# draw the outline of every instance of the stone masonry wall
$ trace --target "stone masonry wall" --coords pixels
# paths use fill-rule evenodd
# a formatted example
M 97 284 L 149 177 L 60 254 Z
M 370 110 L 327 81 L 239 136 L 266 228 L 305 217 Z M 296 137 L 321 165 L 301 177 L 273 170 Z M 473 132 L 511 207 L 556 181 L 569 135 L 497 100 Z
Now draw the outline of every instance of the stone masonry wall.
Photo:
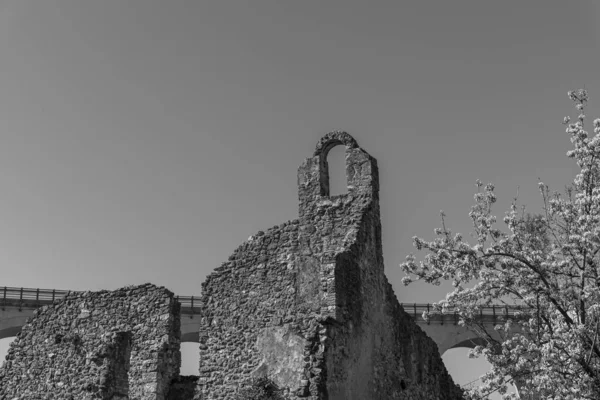
M 252 377 L 267 375 L 282 389 L 285 398 L 357 400 L 370 399 L 425 399 L 452 400 L 461 398 L 461 392 L 446 372 L 436 346 L 401 308 L 384 274 L 379 213 L 377 161 L 362 150 L 351 136 L 343 132 L 332 132 L 321 139 L 313 156 L 301 165 L 298 172 L 299 202 L 299 218 L 259 233 L 240 246 L 225 263 L 209 276 L 203 284 L 202 301 L 202 326 L 200 330 L 200 371 L 196 399 L 235 399 L 240 387 Z M 329 197 L 327 154 L 336 145 L 345 145 L 348 194 Z
M 172 380 L 179 374 L 180 358 L 180 307 L 169 290 L 149 284 L 110 291 L 71 293 L 54 304 L 38 309 L 11 344 L 5 361 L 0 370 L 0 399 L 44 400 L 48 399 L 65 400 L 103 399 L 164 400 Z
M 292 322 L 309 319 L 311 309 L 307 307 L 304 313 L 296 313 L 296 299 L 299 294 L 296 290 L 296 272 L 298 260 L 293 254 L 298 245 L 298 221 L 292 221 L 264 232 L 260 232 L 245 243 L 231 256 L 229 260 L 211 274 L 202 285 L 203 325 L 199 332 L 200 349 L 199 388 L 205 399 L 232 399 L 242 381 L 261 366 L 266 365 L 257 349 L 259 339 L 274 335 L 286 335 L 276 329 Z M 283 365 L 271 365 L 279 375 L 280 384 L 287 381 L 291 384 L 300 372 L 298 363 L 293 363 L 294 351 L 302 351 L 291 345 L 289 354 L 292 358 Z M 285 332 L 293 336 L 293 332 Z
M 436 345 L 402 309 L 383 271 L 383 261 L 381 249 L 381 230 L 377 202 L 373 202 L 370 208 L 364 212 L 361 229 L 354 245 L 347 251 L 337 257 L 335 264 L 336 295 L 345 301 L 338 301 L 337 324 L 332 324 L 327 335 L 326 359 L 328 399 L 383 399 L 440 400 L 460 399 L 463 393 L 454 383 L 444 367 Z
M 12 343 L 0 372 L 0 400 L 78 400 L 82 399 L 131 400 L 238 400 L 239 391 L 254 377 L 267 376 L 280 386 L 284 399 L 330 400 L 459 400 L 463 395 L 445 369 L 435 343 L 427 337 L 400 305 L 385 275 L 382 252 L 377 162 L 345 132 L 332 132 L 320 140 L 312 157 L 305 160 L 298 170 L 299 218 L 253 235 L 202 283 L 199 377 L 180 377 L 180 305 L 168 290 L 148 284 L 111 291 L 71 293 L 61 300 L 37 310 Z M 336 145 L 345 145 L 348 194 L 329 197 L 328 152 Z

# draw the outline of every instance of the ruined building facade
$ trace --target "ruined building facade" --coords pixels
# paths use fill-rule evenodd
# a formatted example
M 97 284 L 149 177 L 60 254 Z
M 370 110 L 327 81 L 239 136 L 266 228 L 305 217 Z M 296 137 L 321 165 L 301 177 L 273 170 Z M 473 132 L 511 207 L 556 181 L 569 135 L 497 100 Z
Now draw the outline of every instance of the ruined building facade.
M 436 345 L 402 309 L 385 275 L 382 253 L 377 162 L 346 132 L 332 132 L 320 140 L 312 157 L 305 160 L 298 170 L 299 218 L 253 235 L 202 283 L 199 378 L 188 381 L 195 387 L 186 391 L 178 377 L 179 343 L 176 302 L 167 290 L 152 287 L 153 299 L 125 292 L 104 292 L 89 294 L 94 300 L 72 296 L 64 302 L 41 311 L 23 330 L 9 349 L 8 361 L 0 371 L 0 399 L 12 399 L 29 391 L 40 399 L 69 397 L 44 397 L 50 387 L 78 387 L 81 395 L 72 398 L 179 400 L 185 396 L 169 394 L 168 381 L 177 383 L 187 399 L 234 399 L 251 377 L 268 376 L 281 388 L 286 399 L 373 400 L 401 399 L 420 400 L 459 400 L 463 395 L 446 371 Z M 327 154 L 336 145 L 345 145 L 348 193 L 329 197 Z M 46 383 L 23 387 L 32 371 L 39 371 Z M 101 296 L 107 309 L 114 308 L 115 312 L 88 310 Z M 79 347 L 64 339 L 71 331 L 80 338 Z
M 180 362 L 180 307 L 173 294 L 165 289 L 148 284 L 114 291 L 71 293 L 65 299 L 38 309 L 11 344 L 5 362 L 0 369 L 0 400 L 75 400 L 96 399 L 109 400 L 142 399 L 163 400 L 169 391 L 171 383 L 179 374 Z
M 208 399 L 232 398 L 241 382 L 250 375 L 265 374 L 271 377 L 279 387 L 286 388 L 288 398 L 344 400 L 375 399 L 458 399 L 462 395 L 446 371 L 435 343 L 425 335 L 402 309 L 385 275 L 382 255 L 378 168 L 376 160 L 363 150 L 351 136 L 344 132 L 332 132 L 320 140 L 312 157 L 305 160 L 298 171 L 299 218 L 259 233 L 240 246 L 226 262 L 208 277 L 202 287 L 205 320 L 200 332 L 201 345 L 199 391 Z M 346 158 L 347 194 L 329 197 L 328 152 L 336 145 L 345 145 Z

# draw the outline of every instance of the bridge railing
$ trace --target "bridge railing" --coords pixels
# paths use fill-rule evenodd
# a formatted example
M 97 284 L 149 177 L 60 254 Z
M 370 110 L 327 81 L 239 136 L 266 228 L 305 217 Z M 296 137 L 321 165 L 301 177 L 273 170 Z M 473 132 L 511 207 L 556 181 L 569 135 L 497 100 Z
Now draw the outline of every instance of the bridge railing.
M 56 300 L 60 299 L 70 292 L 66 290 L 48 289 L 30 288 L 0 287 L 0 307 L 5 308 L 6 306 L 31 307 L 37 307 L 48 304 L 52 304 Z
M 459 316 L 457 312 L 452 311 L 448 311 L 438 314 L 431 315 L 427 323 L 422 317 L 423 313 L 426 312 L 434 311 L 433 305 L 428 303 L 401 303 L 405 311 L 411 315 L 415 320 L 416 322 L 429 324 L 436 323 L 444 325 L 445 324 L 458 324 L 459 320 Z M 516 306 L 496 305 L 498 306 L 482 307 L 479 308 L 479 313 L 476 317 L 478 320 L 495 324 L 509 317 L 515 318 L 520 311 L 526 310 L 528 309 L 520 306 Z
M 59 300 L 66 296 L 70 292 L 78 292 L 74 291 L 51 289 L 6 287 L 0 287 L 0 308 L 4 309 L 6 306 L 19 307 L 19 309 L 26 307 L 39 307 L 45 305 L 54 303 L 54 301 Z M 182 313 L 187 314 L 198 314 L 200 311 L 200 296 L 175 296 L 177 301 L 181 303 Z
M 181 314 L 190 314 L 190 319 L 194 314 L 198 314 L 201 312 L 200 303 L 201 296 L 176 296 L 176 300 L 181 304 Z
M 44 305 L 51 304 L 67 295 L 70 291 L 66 290 L 10 287 L 0 287 L 0 308 L 5 308 L 6 306 L 29 307 L 38 307 Z M 492 322 L 500 321 L 502 317 L 514 317 L 516 312 L 523 309 L 516 306 L 493 306 L 480 308 L 480 318 Z M 192 315 L 200 313 L 201 307 L 201 296 L 176 296 L 176 300 L 181 304 L 182 313 Z M 433 305 L 426 303 L 401 303 L 405 311 L 411 315 L 418 322 L 423 323 L 422 315 L 424 311 L 433 311 Z M 451 312 L 431 316 L 429 323 L 439 323 L 444 324 L 449 323 L 458 324 L 458 314 Z

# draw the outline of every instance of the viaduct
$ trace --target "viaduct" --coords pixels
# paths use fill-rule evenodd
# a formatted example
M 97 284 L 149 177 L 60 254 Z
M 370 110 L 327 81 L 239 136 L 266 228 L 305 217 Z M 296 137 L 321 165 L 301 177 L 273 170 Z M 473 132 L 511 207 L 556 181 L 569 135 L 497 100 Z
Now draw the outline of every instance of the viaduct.
M 58 301 L 70 292 L 66 290 L 6 287 L 0 287 L 0 339 L 16 336 L 36 308 Z M 424 311 L 429 310 L 430 304 L 401 303 L 406 313 L 410 314 L 424 332 L 437 343 L 440 354 L 444 354 L 447 350 L 455 348 L 472 348 L 479 344 L 484 344 L 473 332 L 459 325 L 456 315 L 450 313 L 432 317 L 428 324 L 421 316 Z M 181 305 L 181 342 L 199 342 L 199 330 L 201 326 L 200 309 L 199 304 L 200 296 L 176 296 Z M 515 308 L 499 307 L 481 308 L 480 320 L 490 328 L 487 332 L 495 332 L 491 328 L 502 320 L 505 316 L 514 314 Z
M 150 284 L 110 291 L 90 292 L 0 287 L 0 339 L 18 335 L 9 350 L 6 365 L 0 368 L 0 397 L 45 399 L 50 389 L 61 399 L 76 398 L 180 400 L 231 400 L 246 390 L 246 383 L 251 377 L 269 376 L 284 392 L 285 399 L 332 400 L 384 399 L 425 400 L 459 400 L 464 392 L 452 381 L 440 357 L 447 349 L 480 345 L 476 335 L 458 324 L 457 315 L 443 314 L 426 321 L 419 317 L 430 305 L 399 302 L 384 272 L 379 195 L 379 171 L 377 163 L 348 133 L 334 130 L 320 139 L 313 154 L 298 167 L 298 217 L 255 234 L 242 244 L 202 282 L 202 296 L 175 296 L 167 289 Z M 171 396 L 179 378 L 180 342 L 199 342 L 200 363 L 198 373 L 185 396 Z M 327 155 L 334 146 L 345 146 L 347 194 L 330 196 Z M 490 327 L 515 314 L 516 309 L 493 307 L 481 309 L 479 322 Z

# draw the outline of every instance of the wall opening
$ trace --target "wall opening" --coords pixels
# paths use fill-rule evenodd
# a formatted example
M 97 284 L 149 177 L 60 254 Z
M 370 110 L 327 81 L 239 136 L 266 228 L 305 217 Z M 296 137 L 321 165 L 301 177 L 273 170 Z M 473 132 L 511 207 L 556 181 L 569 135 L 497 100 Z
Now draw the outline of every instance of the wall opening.
M 17 337 L 13 336 L 12 337 L 8 337 L 0 339 L 0 364 L 1 366 L 6 357 L 10 343 Z
M 129 332 L 118 332 L 114 345 L 115 347 L 115 356 L 113 368 L 114 390 L 112 394 L 113 399 L 129 399 L 129 375 L 132 340 L 132 334 Z
M 196 342 L 182 342 L 180 347 L 181 357 L 181 362 L 180 375 L 184 376 L 191 375 L 199 375 L 199 354 L 200 350 L 199 348 L 200 344 Z
M 346 171 L 346 162 L 345 158 L 346 152 L 346 147 L 342 145 L 339 145 L 332 148 L 327 155 L 327 160 L 329 176 L 329 196 L 343 195 L 348 193 Z

